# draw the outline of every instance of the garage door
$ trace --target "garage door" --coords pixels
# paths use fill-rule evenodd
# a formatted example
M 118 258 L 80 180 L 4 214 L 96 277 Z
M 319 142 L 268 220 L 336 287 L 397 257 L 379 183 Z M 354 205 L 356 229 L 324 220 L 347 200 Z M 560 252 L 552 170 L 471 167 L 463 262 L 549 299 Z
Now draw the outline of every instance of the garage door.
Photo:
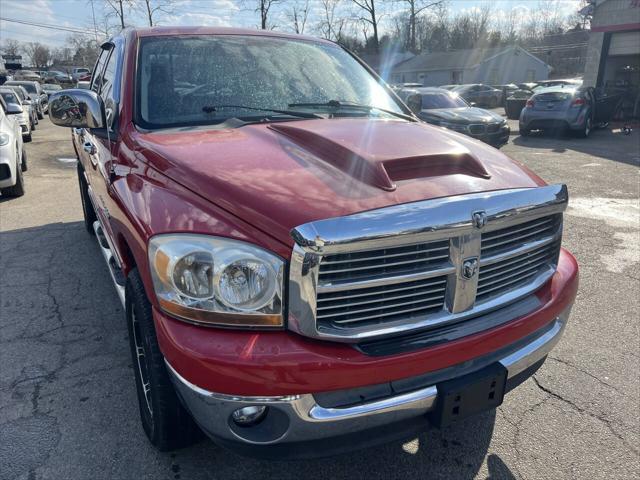
M 632 32 L 614 33 L 612 36 L 609 51 L 609 55 L 640 55 L 640 31 L 634 31 Z

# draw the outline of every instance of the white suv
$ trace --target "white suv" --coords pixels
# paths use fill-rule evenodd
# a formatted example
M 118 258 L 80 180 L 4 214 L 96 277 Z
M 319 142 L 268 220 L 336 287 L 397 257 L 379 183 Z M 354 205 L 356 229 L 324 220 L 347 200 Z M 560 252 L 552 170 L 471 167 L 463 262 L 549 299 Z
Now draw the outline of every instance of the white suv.
M 23 145 L 22 135 L 20 126 L 15 115 L 7 113 L 8 109 L 4 101 L 0 96 L 0 191 L 3 195 L 17 197 L 24 195 L 24 184 L 23 173 L 27 168 L 27 160 Z

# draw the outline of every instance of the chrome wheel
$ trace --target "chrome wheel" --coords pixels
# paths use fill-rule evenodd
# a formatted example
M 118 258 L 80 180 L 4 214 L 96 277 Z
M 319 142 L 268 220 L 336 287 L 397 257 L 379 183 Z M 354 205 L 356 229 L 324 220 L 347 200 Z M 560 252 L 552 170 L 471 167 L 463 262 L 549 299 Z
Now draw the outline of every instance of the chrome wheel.
M 140 325 L 136 318 L 136 314 L 132 310 L 131 315 L 133 338 L 135 350 L 136 361 L 142 389 L 148 411 L 151 417 L 153 417 L 153 411 L 151 399 L 151 388 L 148 367 L 146 359 L 145 350 L 140 340 L 142 336 L 140 332 Z

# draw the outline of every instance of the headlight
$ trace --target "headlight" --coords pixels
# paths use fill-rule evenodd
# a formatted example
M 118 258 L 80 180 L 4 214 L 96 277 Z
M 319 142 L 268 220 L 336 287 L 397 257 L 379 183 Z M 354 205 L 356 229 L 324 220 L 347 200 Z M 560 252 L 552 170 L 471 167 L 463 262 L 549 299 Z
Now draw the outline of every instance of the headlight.
M 170 234 L 153 237 L 149 244 L 149 260 L 155 293 L 161 308 L 170 314 L 186 320 L 209 325 L 244 327 L 265 327 L 270 328 L 283 326 L 283 289 L 284 263 L 282 259 L 258 247 L 239 241 L 202 235 L 182 234 Z
M 0 133 L 0 146 L 4 146 L 8 144 L 10 141 L 10 137 L 9 135 L 4 133 Z

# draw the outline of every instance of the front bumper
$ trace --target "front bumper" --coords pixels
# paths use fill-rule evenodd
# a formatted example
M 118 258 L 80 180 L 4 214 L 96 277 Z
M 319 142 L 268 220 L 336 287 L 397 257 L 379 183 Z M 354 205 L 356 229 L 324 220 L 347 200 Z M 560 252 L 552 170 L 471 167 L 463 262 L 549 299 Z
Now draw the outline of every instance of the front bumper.
M 322 406 L 313 394 L 268 397 L 236 396 L 215 393 L 203 389 L 187 381 L 167 362 L 168 369 L 178 393 L 186 407 L 203 430 L 221 444 L 252 456 L 284 458 L 300 458 L 321 456 L 409 437 L 418 433 L 428 427 L 427 414 L 434 409 L 438 400 L 438 383 L 467 374 L 497 362 L 507 369 L 507 390 L 512 389 L 535 372 L 562 336 L 571 308 L 570 306 L 543 328 L 513 344 L 487 355 L 470 365 L 466 362 L 447 369 L 448 377 L 436 372 L 419 380 L 424 384 L 416 389 L 372 401 L 336 407 Z M 257 425 L 240 427 L 233 422 L 231 415 L 236 409 L 256 405 L 269 407 L 265 416 Z

